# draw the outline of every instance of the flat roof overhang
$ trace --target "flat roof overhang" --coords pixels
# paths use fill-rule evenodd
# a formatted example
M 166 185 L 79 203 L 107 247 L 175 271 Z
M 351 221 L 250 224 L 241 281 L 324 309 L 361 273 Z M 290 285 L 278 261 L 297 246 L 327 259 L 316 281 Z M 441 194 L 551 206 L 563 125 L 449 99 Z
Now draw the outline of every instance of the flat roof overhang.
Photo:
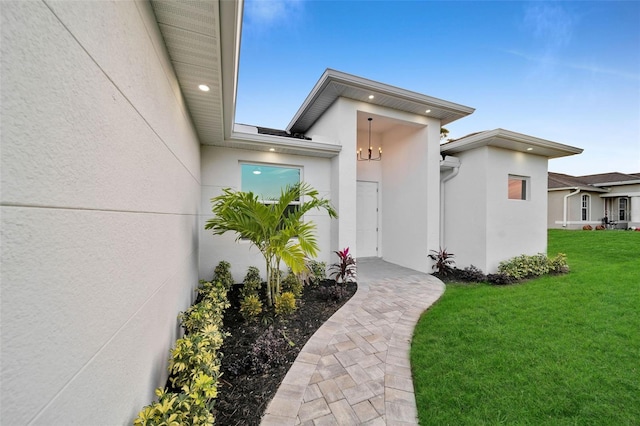
M 518 151 L 529 154 L 543 156 L 549 158 L 556 158 L 583 153 L 583 149 L 550 141 L 519 133 L 498 128 L 498 129 L 476 133 L 441 145 L 441 154 L 452 155 L 457 153 L 484 146 L 489 146 L 501 148 L 514 151 Z
M 306 133 L 311 127 L 337 99 L 341 97 L 428 117 L 440 119 L 442 126 L 471 114 L 476 109 L 451 102 L 349 74 L 331 69 L 327 69 L 313 88 L 285 130 L 294 133 Z

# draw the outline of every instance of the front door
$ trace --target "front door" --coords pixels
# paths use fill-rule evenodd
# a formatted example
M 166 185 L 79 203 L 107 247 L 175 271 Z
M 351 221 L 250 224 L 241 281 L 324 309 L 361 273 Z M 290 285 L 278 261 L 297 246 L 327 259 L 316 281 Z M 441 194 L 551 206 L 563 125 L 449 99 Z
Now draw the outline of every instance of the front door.
M 356 229 L 357 257 L 378 257 L 378 182 L 357 181 L 357 201 L 356 210 L 357 224 Z

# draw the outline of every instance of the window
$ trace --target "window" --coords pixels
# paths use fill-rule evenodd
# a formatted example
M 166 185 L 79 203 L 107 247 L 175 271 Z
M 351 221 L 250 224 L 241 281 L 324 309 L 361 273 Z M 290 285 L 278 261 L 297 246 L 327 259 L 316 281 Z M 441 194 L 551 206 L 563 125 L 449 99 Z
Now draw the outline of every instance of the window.
M 289 185 L 293 185 L 300 182 L 301 169 L 296 167 L 289 167 L 255 164 L 241 163 L 241 190 L 244 192 L 252 192 L 257 195 L 266 204 L 273 204 L 280 196 L 281 190 Z M 288 209 L 290 211 L 300 204 L 300 200 L 296 200 L 295 202 L 291 203 Z
M 590 203 L 590 196 L 587 194 L 583 194 L 581 200 L 581 220 L 584 221 L 588 221 L 589 219 Z
M 509 175 L 508 180 L 508 198 L 514 200 L 528 200 L 528 186 L 529 178 L 521 176 Z
M 627 202 L 628 202 L 627 198 L 620 198 L 619 201 L 619 221 L 624 221 L 628 220 L 627 217 Z

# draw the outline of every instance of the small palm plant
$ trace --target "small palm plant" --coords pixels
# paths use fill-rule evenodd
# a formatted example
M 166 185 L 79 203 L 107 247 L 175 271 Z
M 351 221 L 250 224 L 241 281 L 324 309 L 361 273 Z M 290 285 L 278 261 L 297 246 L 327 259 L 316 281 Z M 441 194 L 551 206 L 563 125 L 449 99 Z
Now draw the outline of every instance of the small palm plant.
M 303 216 L 310 211 L 316 209 L 324 209 L 332 219 L 338 216 L 328 200 L 319 197 L 319 192 L 303 182 L 283 188 L 279 198 L 272 203 L 266 204 L 251 192 L 234 191 L 228 188 L 223 190 L 223 194 L 212 199 L 212 211 L 215 217 L 207 221 L 205 229 L 212 230 L 215 236 L 231 231 L 237 234 L 236 240 L 247 239 L 256 246 L 265 258 L 267 278 L 267 304 L 272 307 L 275 297 L 280 295 L 280 265 L 282 261 L 295 273 L 301 273 L 306 267 L 306 258 L 317 256 L 318 246 L 315 234 L 316 226 L 312 221 L 303 222 Z M 292 210 L 289 206 L 296 201 L 301 201 Z

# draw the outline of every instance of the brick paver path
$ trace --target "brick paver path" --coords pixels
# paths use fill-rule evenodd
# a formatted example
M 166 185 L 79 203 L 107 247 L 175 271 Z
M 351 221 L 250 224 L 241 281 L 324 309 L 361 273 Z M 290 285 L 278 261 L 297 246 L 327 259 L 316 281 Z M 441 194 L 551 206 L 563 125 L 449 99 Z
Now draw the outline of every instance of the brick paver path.
M 355 295 L 320 328 L 304 346 L 269 405 L 260 425 L 353 425 L 418 424 L 416 404 L 410 367 L 409 352 L 413 330 L 422 312 L 435 302 L 444 292 L 444 284 L 432 276 L 375 259 L 358 259 L 358 289 Z

